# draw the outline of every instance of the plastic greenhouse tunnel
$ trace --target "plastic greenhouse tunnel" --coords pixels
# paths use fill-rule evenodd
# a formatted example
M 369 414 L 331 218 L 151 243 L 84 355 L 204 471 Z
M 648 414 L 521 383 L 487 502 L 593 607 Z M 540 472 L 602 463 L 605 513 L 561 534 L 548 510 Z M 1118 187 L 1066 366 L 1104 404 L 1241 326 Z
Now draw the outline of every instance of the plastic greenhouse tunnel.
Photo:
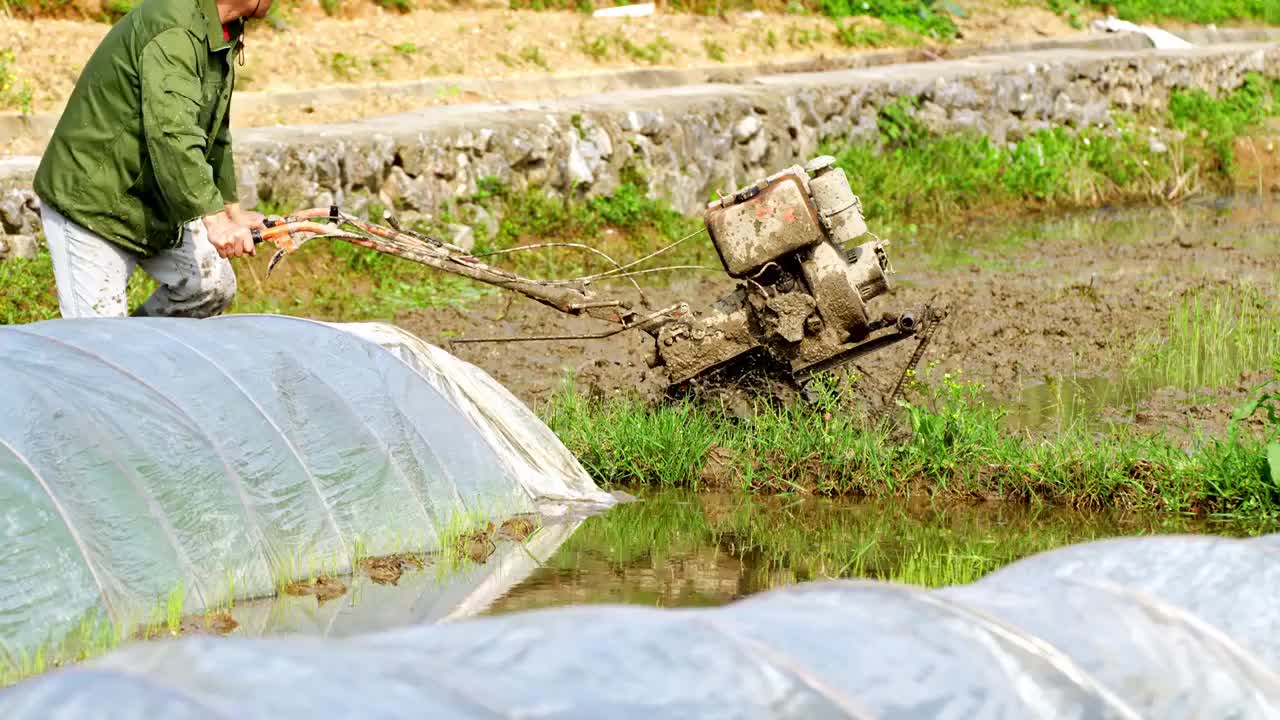
M 277 316 L 236 316 L 203 321 L 158 319 L 56 321 L 0 330 L 0 521 L 6 550 L 0 562 L 0 665 L 14 669 L 76 653 L 106 635 L 120 638 L 162 617 L 176 597 L 183 613 L 197 613 L 243 599 L 272 595 L 281 584 L 323 573 L 346 574 L 357 558 L 439 549 L 446 539 L 477 525 L 524 513 L 558 514 L 575 505 L 604 506 L 613 503 L 534 414 L 483 372 L 390 326 L 328 324 Z

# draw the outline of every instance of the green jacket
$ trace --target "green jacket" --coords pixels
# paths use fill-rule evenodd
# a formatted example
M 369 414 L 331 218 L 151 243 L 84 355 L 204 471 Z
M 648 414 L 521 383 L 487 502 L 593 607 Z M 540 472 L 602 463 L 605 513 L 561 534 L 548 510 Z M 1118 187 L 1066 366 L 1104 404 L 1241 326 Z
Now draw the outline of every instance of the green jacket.
M 244 25 L 238 20 L 227 27 L 232 39 L 226 40 L 214 0 L 144 0 L 110 30 L 84 69 L 46 149 L 33 184 L 38 197 L 72 221 L 129 250 L 145 255 L 181 244 L 183 223 L 221 211 L 225 204 L 237 201 L 228 112 L 234 81 L 234 48 L 241 40 Z

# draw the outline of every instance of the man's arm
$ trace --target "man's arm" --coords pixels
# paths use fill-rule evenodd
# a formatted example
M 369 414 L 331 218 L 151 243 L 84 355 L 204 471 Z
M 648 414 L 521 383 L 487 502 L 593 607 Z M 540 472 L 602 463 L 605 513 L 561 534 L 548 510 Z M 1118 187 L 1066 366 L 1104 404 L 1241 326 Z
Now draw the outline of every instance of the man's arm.
M 141 68 L 142 119 L 146 143 L 160 193 L 171 210 L 183 220 L 204 219 L 210 240 L 224 258 L 253 253 L 253 242 L 248 228 L 235 221 L 226 210 L 226 202 L 215 180 L 214 169 L 206 159 L 207 144 L 211 140 L 197 122 L 202 91 L 196 60 L 199 40 L 185 29 L 171 29 L 156 36 L 143 50 Z

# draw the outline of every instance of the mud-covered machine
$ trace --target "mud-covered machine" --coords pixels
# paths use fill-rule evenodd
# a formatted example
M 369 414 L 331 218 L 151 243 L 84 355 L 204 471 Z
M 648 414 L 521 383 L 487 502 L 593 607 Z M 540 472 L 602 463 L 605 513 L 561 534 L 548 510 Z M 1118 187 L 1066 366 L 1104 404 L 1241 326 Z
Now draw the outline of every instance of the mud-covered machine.
M 735 290 L 702 312 L 694 311 L 686 301 L 653 311 L 641 291 L 639 312 L 630 301 L 596 294 L 593 285 L 623 278 L 635 285 L 636 268 L 689 237 L 631 263 L 620 264 L 589 245 L 545 242 L 479 255 L 401 226 L 389 213 L 380 224 L 353 217 L 334 207 L 303 211 L 286 218 L 270 220 L 258 237 L 279 247 L 270 267 L 311 238 L 340 239 L 512 291 L 571 315 L 584 315 L 614 324 L 611 329 L 593 334 L 457 339 L 455 343 L 577 340 L 609 337 L 627 331 L 643 331 L 655 340 L 651 366 L 665 366 L 672 390 L 682 390 L 739 368 L 765 369 L 772 378 L 801 386 L 812 376 L 916 335 L 933 319 L 932 311 L 873 313 L 868 304 L 888 291 L 891 268 L 884 243 L 867 230 L 860 202 L 843 171 L 826 155 L 801 166 L 792 166 L 708 204 L 704 225 L 727 274 L 739 282 Z M 604 257 L 612 266 L 609 271 L 569 280 L 528 279 L 484 261 L 488 256 L 551 247 L 575 247 Z

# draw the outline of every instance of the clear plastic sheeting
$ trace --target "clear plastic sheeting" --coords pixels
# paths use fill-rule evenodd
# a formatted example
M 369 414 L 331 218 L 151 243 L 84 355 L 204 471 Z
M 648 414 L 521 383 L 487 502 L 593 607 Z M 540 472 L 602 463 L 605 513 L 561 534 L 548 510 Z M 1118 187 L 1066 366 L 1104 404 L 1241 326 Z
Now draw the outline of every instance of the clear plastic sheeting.
M 561 444 L 522 405 L 471 366 L 418 362 L 403 349 L 389 350 L 339 326 L 277 316 L 236 316 L 204 321 L 175 319 L 63 320 L 0 329 L 0 552 L 0 665 L 20 666 L 41 650 L 110 626 L 116 633 L 163 617 L 167 606 L 189 613 L 225 605 L 234 598 L 271 596 L 278 584 L 318 573 L 347 573 L 355 556 L 436 550 L 443 534 L 482 520 L 537 511 L 544 488 L 555 488 L 553 501 L 607 502 Z M 508 424 L 521 433 L 499 433 Z
M 716 609 L 667 610 L 613 606 L 572 607 L 396 630 L 336 640 L 301 637 L 234 639 L 193 638 L 134 646 L 92 663 L 33 680 L 0 694 L 0 716 L 14 720 L 132 719 L 149 717 L 282 719 L 315 717 L 408 718 L 919 718 L 1012 719 L 1051 718 L 1272 718 L 1280 716 L 1280 684 L 1274 659 L 1280 646 L 1280 553 L 1270 541 L 1173 536 L 1111 540 L 1075 546 L 1025 559 L 976 583 L 934 591 L 882 583 L 847 581 L 791 586 Z
M 350 323 L 337 326 L 374 342 L 393 353 L 416 370 L 470 418 L 492 444 L 505 450 L 500 455 L 509 472 L 541 499 L 544 513 L 557 509 L 549 503 L 558 499 L 579 504 L 585 499 L 605 504 L 613 503 L 612 496 L 598 489 L 578 461 L 539 418 L 504 387 L 482 370 L 395 326 L 377 323 Z
M 438 566 L 406 572 L 394 585 L 379 584 L 358 573 L 348 579 L 348 596 L 319 605 L 313 597 L 282 594 L 275 597 L 237 603 L 230 611 L 239 626 L 235 634 L 254 636 L 285 633 L 337 638 L 410 625 L 454 621 L 481 614 L 496 601 L 521 584 L 540 566 L 552 558 L 556 551 L 582 522 L 582 517 L 565 520 L 551 520 L 521 542 L 497 539 L 493 553 L 481 564 L 465 563 L 443 568 Z

